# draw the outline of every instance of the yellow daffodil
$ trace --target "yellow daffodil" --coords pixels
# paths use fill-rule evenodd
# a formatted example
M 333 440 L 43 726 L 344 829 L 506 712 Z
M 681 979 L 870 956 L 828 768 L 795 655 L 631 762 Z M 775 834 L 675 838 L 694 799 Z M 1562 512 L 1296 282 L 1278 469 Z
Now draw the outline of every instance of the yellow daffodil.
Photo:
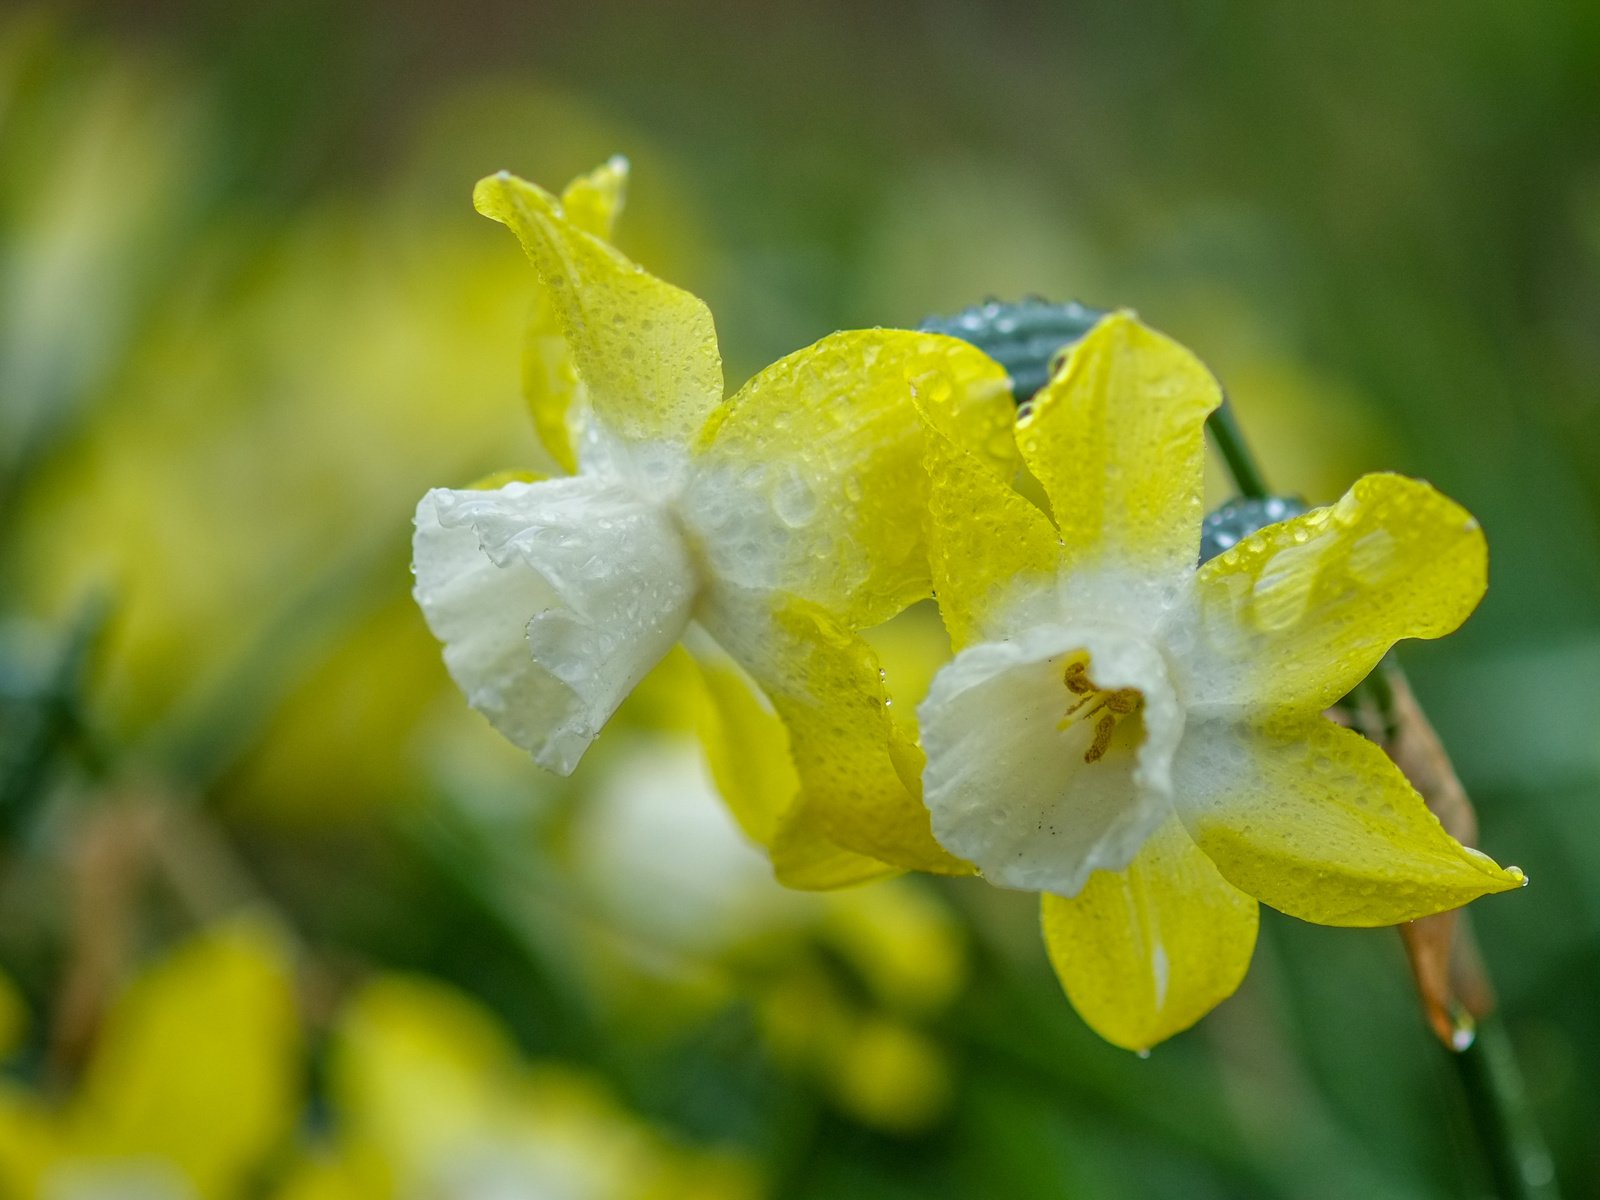
M 632 687 L 681 638 L 705 665 L 712 703 L 742 758 L 719 772 L 738 792 L 731 800 L 746 830 L 771 847 L 780 875 L 797 885 L 829 886 L 903 867 L 959 872 L 968 869 L 934 843 L 918 795 L 915 741 L 894 723 L 877 659 L 856 632 L 879 624 L 928 593 L 922 424 L 910 399 L 914 391 L 948 435 L 986 455 L 1008 454 L 1009 401 L 1002 369 L 970 346 L 936 335 L 887 330 L 837 333 L 772 365 L 727 400 L 712 317 L 700 300 L 644 272 L 600 238 L 621 199 L 622 165 L 616 161 L 556 196 L 503 173 L 478 184 L 476 206 L 514 230 L 539 274 L 553 321 L 536 313 L 527 374 L 538 427 L 553 457 L 576 465 L 572 477 L 504 482 L 495 488 L 431 490 L 416 510 L 415 593 L 457 683 L 495 727 L 549 769 L 568 774 Z
M 1322 714 L 1368 674 L 1397 638 L 1443 636 L 1458 627 L 1485 590 L 1485 540 L 1471 515 L 1424 483 L 1393 475 L 1365 476 L 1335 505 L 1263 529 L 1197 569 L 1205 418 L 1220 402 L 1219 386 L 1188 352 L 1122 313 L 1097 325 L 1018 421 L 1021 455 L 1049 498 L 1055 522 L 952 440 L 935 432 L 928 438 L 934 583 L 957 655 L 938 675 L 918 712 L 926 760 L 925 796 L 937 842 L 997 885 L 1043 892 L 1043 923 L 1052 960 L 1075 1007 L 1108 1040 L 1140 1050 L 1186 1027 L 1235 990 L 1247 968 L 1257 931 L 1257 900 L 1314 923 L 1363 926 L 1397 923 L 1521 885 L 1524 876 L 1451 839 L 1382 750 Z

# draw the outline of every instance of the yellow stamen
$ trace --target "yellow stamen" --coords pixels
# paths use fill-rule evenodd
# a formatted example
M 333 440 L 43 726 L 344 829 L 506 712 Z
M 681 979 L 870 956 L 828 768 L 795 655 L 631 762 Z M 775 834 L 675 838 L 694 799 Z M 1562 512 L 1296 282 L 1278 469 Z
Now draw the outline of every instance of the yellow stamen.
M 1112 713 L 1108 713 L 1099 720 L 1096 726 L 1093 741 L 1084 756 L 1085 764 L 1091 764 L 1098 761 L 1106 753 L 1118 722 L 1118 717 Z
M 1097 688 L 1089 677 L 1086 661 L 1074 659 L 1063 671 L 1063 684 L 1076 699 L 1068 708 L 1057 726 L 1058 731 L 1063 731 L 1073 724 L 1099 716 L 1095 724 L 1092 741 L 1085 753 L 1084 760 L 1088 765 L 1099 761 L 1107 752 L 1118 725 L 1122 719 L 1137 712 L 1142 704 L 1142 695 L 1136 688 L 1122 688 L 1107 692 Z

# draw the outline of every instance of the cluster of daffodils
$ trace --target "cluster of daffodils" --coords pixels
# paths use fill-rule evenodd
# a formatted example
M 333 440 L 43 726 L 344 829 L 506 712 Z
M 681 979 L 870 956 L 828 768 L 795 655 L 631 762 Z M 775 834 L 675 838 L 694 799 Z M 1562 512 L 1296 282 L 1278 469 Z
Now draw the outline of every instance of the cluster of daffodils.
M 992 885 L 1041 892 L 1049 956 L 1078 1012 L 1109 1041 L 1142 1050 L 1190 1025 L 1239 986 L 1254 947 L 1259 901 L 1311 922 L 1363 926 L 1402 922 L 1521 885 L 1522 875 L 1451 839 L 1382 749 L 1324 716 L 1400 638 L 1443 636 L 1467 617 L 1485 589 L 1485 542 L 1471 515 L 1424 483 L 1388 474 L 1364 477 L 1337 504 L 1264 528 L 1198 567 L 1205 423 L 1221 391 L 1194 356 L 1124 313 L 1107 317 L 1073 348 L 1045 388 L 1017 415 L 1003 369 L 965 341 L 887 329 L 835 334 L 768 367 L 727 400 L 710 313 L 697 299 L 647 274 L 608 244 L 626 170 L 614 161 L 556 196 L 505 174 L 479 184 L 477 207 L 516 232 L 543 285 L 529 337 L 527 381 L 537 429 L 565 477 L 499 476 L 474 489 L 430 491 L 416 513 L 415 594 L 469 702 L 546 768 L 569 773 L 622 699 L 680 641 L 700 666 L 711 772 L 743 831 L 767 849 L 780 881 L 825 890 L 903 870 L 983 875 Z M 865 632 L 934 595 L 955 650 L 913 715 L 895 707 Z

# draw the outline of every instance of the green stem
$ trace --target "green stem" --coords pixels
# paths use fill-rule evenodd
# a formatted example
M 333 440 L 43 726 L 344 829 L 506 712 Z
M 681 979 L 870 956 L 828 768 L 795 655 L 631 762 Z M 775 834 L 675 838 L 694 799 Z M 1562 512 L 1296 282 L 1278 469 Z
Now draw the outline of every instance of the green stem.
M 1234 417 L 1230 402 L 1225 397 L 1223 402 L 1210 416 L 1208 424 L 1212 437 L 1232 476 L 1239 494 L 1250 499 L 1261 499 L 1270 495 L 1265 479 Z
M 1528 1108 L 1523 1081 L 1510 1042 L 1501 1023 L 1492 1014 L 1479 1022 L 1473 1039 L 1464 1049 L 1449 1053 L 1464 1091 L 1479 1144 L 1500 1200 L 1559 1200 L 1552 1160 Z

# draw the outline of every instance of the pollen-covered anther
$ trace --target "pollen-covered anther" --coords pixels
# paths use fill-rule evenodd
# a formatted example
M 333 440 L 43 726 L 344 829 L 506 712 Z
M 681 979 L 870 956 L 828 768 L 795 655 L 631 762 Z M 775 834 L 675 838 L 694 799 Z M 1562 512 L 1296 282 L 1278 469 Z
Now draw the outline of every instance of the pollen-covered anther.
M 1122 719 L 1137 712 L 1142 704 L 1142 695 L 1136 688 L 1124 688 L 1107 691 L 1099 689 L 1088 675 L 1086 661 L 1075 658 L 1063 671 L 1063 684 L 1076 699 L 1056 726 L 1062 732 L 1077 721 L 1096 718 L 1092 741 L 1084 755 L 1084 761 L 1092 765 L 1104 756 Z

